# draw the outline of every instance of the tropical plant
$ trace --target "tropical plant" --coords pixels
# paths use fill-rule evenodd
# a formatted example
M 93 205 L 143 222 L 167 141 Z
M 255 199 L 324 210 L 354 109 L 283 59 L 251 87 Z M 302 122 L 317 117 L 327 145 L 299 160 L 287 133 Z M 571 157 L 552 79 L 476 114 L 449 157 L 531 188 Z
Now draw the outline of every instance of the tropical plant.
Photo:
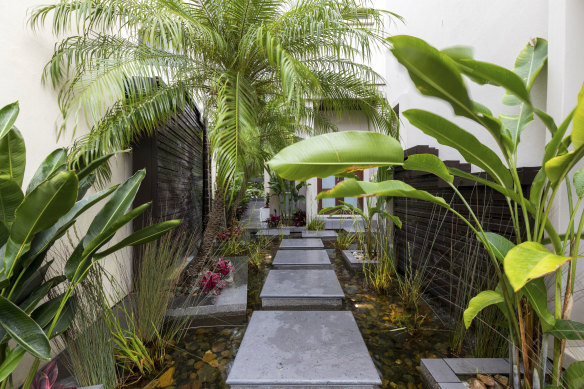
M 210 271 L 207 271 L 204 275 L 200 282 L 200 288 L 202 292 L 206 294 L 212 291 L 214 295 L 221 295 L 221 289 L 225 287 L 226 283 L 222 280 L 220 275 Z
M 140 0 L 64 0 L 33 10 L 30 23 L 34 28 L 43 25 L 52 14 L 52 31 L 59 36 L 70 34 L 60 42 L 45 69 L 44 78 L 59 90 L 59 101 L 63 114 L 63 126 L 84 117 L 93 131 L 78 144 L 78 154 L 104 153 L 125 148 L 138 137 L 150 134 L 162 123 L 178 114 L 194 99 L 202 103 L 210 134 L 210 149 L 217 166 L 213 203 L 197 257 L 188 271 L 192 276 L 210 254 L 225 212 L 225 194 L 229 191 L 238 172 L 245 172 L 240 188 L 245 188 L 251 160 L 258 169 L 279 149 L 293 141 L 298 132 L 327 132 L 335 129 L 329 113 L 360 109 L 373 128 L 392 134 L 397 132 L 396 116 L 378 88 L 383 78 L 366 64 L 376 47 L 388 44 L 382 37 L 387 19 L 399 16 L 372 8 L 361 0 L 203 0 L 157 0 L 146 3 Z
M 268 252 L 268 249 L 270 245 L 271 238 L 266 236 L 259 236 L 255 242 L 250 243 L 249 248 L 249 263 L 253 270 L 258 271 L 260 270 L 265 261 L 265 257 Z
M 318 217 L 313 217 L 309 219 L 308 223 L 306 223 L 306 229 L 312 231 L 321 231 L 325 229 L 325 221 Z
M 223 278 L 227 277 L 230 273 L 235 272 L 235 268 L 232 266 L 230 262 L 222 258 L 218 258 L 213 264 L 212 266 L 213 270 L 216 274 L 218 274 Z
M 322 177 L 371 166 L 402 165 L 404 169 L 433 173 L 449 185 L 468 210 L 469 218 L 464 217 L 441 198 L 396 180 L 375 183 L 346 180 L 328 192 L 319 194 L 320 198 L 375 195 L 409 197 L 432 202 L 457 215 L 474 232 L 486 251 L 498 280 L 496 289 L 482 292 L 472 299 L 464 315 L 465 326 L 469 325 L 477 314 L 487 306 L 496 305 L 507 319 L 509 335 L 512 343 L 513 384 L 515 388 L 541 388 L 545 387 L 548 335 L 554 338 L 552 385 L 575 386 L 575 371 L 583 368 L 584 363 L 574 363 L 561 377 L 565 340 L 580 339 L 584 336 L 584 324 L 570 320 L 577 258 L 584 225 L 584 217 L 576 224 L 584 196 L 584 171 L 571 172 L 584 155 L 584 88 L 580 94 L 577 107 L 558 126 L 554 119 L 533 104 L 530 93 L 536 77 L 547 59 L 547 43 L 541 39 L 531 41 L 518 57 L 514 72 L 493 64 L 474 60 L 470 49 L 460 47 L 439 51 L 420 39 L 408 36 L 389 37 L 395 57 L 407 69 L 414 84 L 424 95 L 436 97 L 447 102 L 456 114 L 485 129 L 493 138 L 499 149 L 497 154 L 469 132 L 439 115 L 419 109 L 406 110 L 403 115 L 412 124 L 444 145 L 455 148 L 470 163 L 485 171 L 487 176 L 470 174 L 447 166 L 434 155 L 413 155 L 403 162 L 403 150 L 395 139 L 381 134 L 353 132 L 317 137 L 300 142 L 281 151 L 269 164 L 274 171 L 287 179 L 306 179 L 316 175 Z M 494 189 L 505 196 L 514 228 L 514 242 L 484 230 L 478 218 L 454 184 L 455 176 L 473 180 Z M 535 114 L 550 132 L 550 140 L 545 147 L 541 169 L 533 181 L 528 198 L 524 193 L 517 170 L 518 146 L 522 132 L 533 119 Z M 517 107 L 519 115 L 495 117 L 487 107 L 470 99 L 463 76 L 481 85 L 491 84 L 505 89 L 504 103 Z M 559 192 L 566 190 L 570 214 L 570 220 L 564 234 L 558 233 L 548 217 Z M 547 308 L 548 292 L 542 278 L 549 274 L 553 274 L 552 300 L 554 304 L 552 311 Z M 332 146 L 326 150 L 321 149 L 323 140 Z M 562 271 L 566 268 L 567 280 L 562 279 Z M 523 369 L 524 379 L 519 378 Z
M 342 231 L 337 234 L 337 236 L 335 242 L 335 247 L 339 250 L 346 250 L 355 242 L 356 236 L 355 234 L 343 231 Z
M 76 287 L 87 275 L 88 270 L 99 260 L 127 246 L 135 246 L 157 238 L 180 224 L 179 220 L 163 222 L 135 232 L 107 248 L 103 248 L 120 229 L 145 211 L 150 204 L 144 204 L 129 210 L 146 171 L 139 171 L 123 183 L 86 197 L 85 194 L 95 179 L 95 170 L 110 158 L 112 154 L 95 159 L 70 159 L 66 149 L 58 149 L 49 154 L 36 171 L 25 189 L 21 189 L 23 182 L 26 160 L 25 144 L 22 135 L 14 125 L 19 112 L 18 102 L 0 109 L 0 211 L 0 249 L 2 253 L 0 277 L 0 382 L 5 383 L 27 352 L 36 357 L 24 387 L 29 389 L 41 359 L 49 360 L 51 350 L 49 340 L 64 331 L 70 323 L 74 313 L 70 299 Z M 43 277 L 53 260 L 45 261 L 51 248 L 67 231 L 86 210 L 102 200 L 106 201 L 91 222 L 87 231 L 66 261 L 64 274 L 38 283 L 38 276 Z M 43 302 L 50 290 L 65 283 L 63 294 Z M 8 343 L 13 340 L 14 346 Z
M 293 181 L 285 180 L 272 172 L 270 175 L 269 186 L 273 196 L 279 199 L 280 212 L 281 218 L 287 221 L 291 221 L 293 215 L 296 211 L 296 205 L 299 200 L 303 200 L 304 196 L 299 194 L 300 189 L 307 185 L 304 181 L 297 184 Z
M 340 212 L 348 212 L 360 216 L 364 227 L 364 252 L 369 259 L 375 259 L 378 253 L 378 249 L 375 243 L 374 235 L 373 222 L 376 214 L 380 218 L 390 218 L 397 226 L 401 228 L 401 222 L 399 218 L 391 214 L 381 207 L 373 206 L 368 198 L 367 205 L 367 211 L 366 213 L 358 207 L 344 201 L 340 201 L 340 204 L 335 206 L 323 208 L 320 212 L 320 214 L 336 214 Z M 359 219 L 354 222 L 359 225 Z
M 59 371 L 58 368 L 57 361 L 53 360 L 46 365 L 40 370 L 36 374 L 33 381 L 31 388 L 34 389 L 75 389 L 72 387 L 65 387 L 63 384 L 55 385 L 58 378 Z

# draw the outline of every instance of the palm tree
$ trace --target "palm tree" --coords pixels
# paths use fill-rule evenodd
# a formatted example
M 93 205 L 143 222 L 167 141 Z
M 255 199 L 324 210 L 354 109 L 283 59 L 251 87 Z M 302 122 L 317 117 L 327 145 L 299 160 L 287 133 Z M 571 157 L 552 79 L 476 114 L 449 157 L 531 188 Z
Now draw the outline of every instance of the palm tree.
M 76 142 L 76 152 L 96 154 L 127 148 L 132 142 L 155 131 L 158 125 L 179 113 L 193 100 L 202 105 L 204 117 L 208 124 L 211 150 L 216 166 L 214 199 L 196 262 L 201 263 L 208 257 L 225 212 L 225 196 L 232 186 L 236 171 L 243 172 L 250 158 L 260 165 L 298 132 L 319 133 L 336 130 L 330 119 L 330 113 L 352 110 L 362 111 L 373 129 L 396 135 L 397 123 L 394 113 L 378 88 L 384 81 L 367 63 L 375 49 L 386 43 L 383 37 L 386 23 L 398 15 L 372 8 L 363 0 L 62 0 L 56 4 L 39 7 L 32 12 L 30 23 L 33 28 L 45 24 L 48 17 L 54 34 L 63 37 L 45 68 L 43 79 L 59 90 L 59 104 L 63 116 L 59 134 L 68 126 L 75 130 L 82 119 L 91 127 L 90 133 Z

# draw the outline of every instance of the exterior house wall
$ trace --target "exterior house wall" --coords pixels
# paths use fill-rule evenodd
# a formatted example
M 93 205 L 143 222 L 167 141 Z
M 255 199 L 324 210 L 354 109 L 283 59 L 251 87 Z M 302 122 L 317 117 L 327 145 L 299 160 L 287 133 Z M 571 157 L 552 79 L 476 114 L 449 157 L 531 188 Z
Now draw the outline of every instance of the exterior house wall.
M 17 100 L 20 104 L 20 114 L 15 124 L 22 133 L 27 147 L 27 161 L 24 184 L 26 185 L 39 165 L 50 152 L 59 147 L 68 147 L 72 142 L 72 132 L 65 133 L 57 142 L 55 124 L 60 115 L 57 103 L 57 94 L 49 85 L 41 86 L 41 75 L 44 65 L 52 56 L 55 40 L 49 31 L 40 31 L 33 33 L 27 25 L 28 10 L 42 3 L 37 0 L 21 0 L 10 2 L 3 2 L 0 14 L 0 46 L 4 52 L 0 63 L 0 105 L 3 106 Z M 108 271 L 115 275 L 121 272 L 131 274 L 131 250 L 127 249 L 113 257 L 104 259 L 104 263 Z M 112 184 L 120 183 L 131 175 L 131 159 L 126 156 L 120 156 L 112 164 Z M 97 204 L 78 221 L 79 231 L 85 231 L 99 207 Z M 19 386 L 24 380 L 28 368 L 24 362 L 23 367 L 18 369 L 14 375 L 14 386 Z M 117 241 L 132 230 L 130 225 L 112 240 Z M 86 128 L 81 127 L 75 136 L 80 136 L 87 132 Z

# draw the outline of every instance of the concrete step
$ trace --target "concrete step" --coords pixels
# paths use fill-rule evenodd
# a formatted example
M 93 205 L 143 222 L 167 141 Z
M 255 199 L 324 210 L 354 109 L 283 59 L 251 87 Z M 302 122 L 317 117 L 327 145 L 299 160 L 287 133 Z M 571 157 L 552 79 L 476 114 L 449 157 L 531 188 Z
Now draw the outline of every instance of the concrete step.
M 283 228 L 269 228 L 267 229 L 260 229 L 256 232 L 256 236 L 271 236 L 269 237 L 276 236 L 281 236 L 279 235 L 285 236 L 289 236 L 291 231 L 289 230 L 291 229 Z
M 321 388 L 354 389 L 371 389 L 382 383 L 351 312 L 347 311 L 254 311 L 226 382 L 233 389 L 249 389 L 254 388 L 271 389 L 292 387 L 312 389 Z
M 336 239 L 337 235 L 338 234 L 334 231 L 330 230 L 326 230 L 316 231 L 308 230 L 302 232 L 302 238 L 319 238 L 327 240 L 332 240 Z
M 270 270 L 260 294 L 263 308 L 278 309 L 322 309 L 337 308 L 341 307 L 344 293 L 334 271 L 335 270 L 311 270 L 302 269 L 298 270 Z
M 317 238 L 305 238 L 301 239 L 282 239 L 280 246 L 280 249 L 323 249 L 324 245 L 321 239 Z
M 299 250 L 279 250 L 277 251 L 272 264 L 275 268 L 280 270 L 291 269 L 331 269 L 332 265 L 326 250 Z

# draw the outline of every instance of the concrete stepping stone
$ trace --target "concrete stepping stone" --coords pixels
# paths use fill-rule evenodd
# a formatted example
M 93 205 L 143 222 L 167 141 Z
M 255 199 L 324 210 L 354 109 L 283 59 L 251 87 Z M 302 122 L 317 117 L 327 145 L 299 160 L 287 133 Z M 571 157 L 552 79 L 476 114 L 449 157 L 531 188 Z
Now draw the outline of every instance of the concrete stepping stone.
M 337 308 L 341 306 L 344 293 L 334 271 L 335 270 L 270 270 L 260 294 L 263 308 L 294 309 L 310 309 Z
M 337 237 L 337 233 L 334 231 L 327 230 L 313 231 L 308 231 L 308 230 L 302 232 L 302 238 L 313 238 L 330 239 L 334 239 Z
M 279 235 L 285 236 L 289 236 L 290 234 L 290 229 L 289 229 L 270 228 L 272 229 L 261 229 L 256 232 L 256 236 L 281 236 Z
M 331 269 L 332 265 L 326 250 L 278 250 L 272 263 L 275 268 L 283 270 L 284 269 Z
M 233 389 L 248 389 L 255 388 L 270 389 L 291 387 L 296 388 L 334 388 L 341 389 L 374 388 L 382 382 L 372 361 L 351 311 L 254 311 L 226 382 Z
M 324 249 L 324 244 L 320 238 L 303 238 L 301 239 L 282 239 L 280 246 L 280 249 Z

